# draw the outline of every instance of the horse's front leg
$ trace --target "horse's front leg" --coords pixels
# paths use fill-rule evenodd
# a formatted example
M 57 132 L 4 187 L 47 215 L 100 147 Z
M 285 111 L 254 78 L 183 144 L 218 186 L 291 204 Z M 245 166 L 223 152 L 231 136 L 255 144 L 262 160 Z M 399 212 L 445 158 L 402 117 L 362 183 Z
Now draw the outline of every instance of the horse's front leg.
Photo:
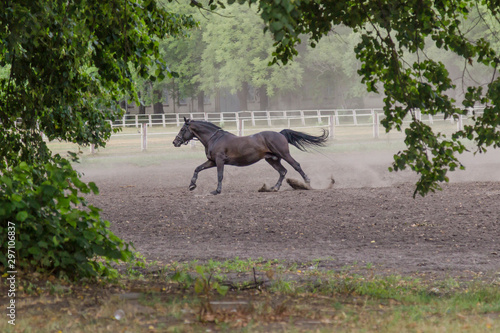
M 221 193 L 223 176 L 224 168 L 224 160 L 221 158 L 217 158 L 216 162 L 217 170 L 218 181 L 218 185 L 216 190 L 211 192 L 211 194 L 216 195 Z
M 197 186 L 196 183 L 198 177 L 198 173 L 203 170 L 211 168 L 215 166 L 216 166 L 215 162 L 211 160 L 207 160 L 207 161 L 196 168 L 195 170 L 189 186 L 189 190 L 193 191 L 196 187 Z

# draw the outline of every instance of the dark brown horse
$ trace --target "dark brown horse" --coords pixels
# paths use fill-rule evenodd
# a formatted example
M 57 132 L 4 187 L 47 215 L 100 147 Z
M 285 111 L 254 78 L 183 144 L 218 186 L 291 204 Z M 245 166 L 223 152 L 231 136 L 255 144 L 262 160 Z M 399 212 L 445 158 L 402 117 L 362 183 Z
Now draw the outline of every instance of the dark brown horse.
M 185 123 L 173 142 L 174 146 L 178 147 L 194 138 L 198 139 L 205 147 L 207 161 L 196 168 L 190 184 L 189 189 L 194 191 L 199 171 L 217 166 L 218 182 L 217 189 L 210 193 L 215 194 L 221 193 L 224 165 L 247 166 L 257 162 L 264 158 L 273 168 L 279 172 L 279 180 L 270 190 L 278 191 L 287 172 L 281 163 L 282 159 L 288 162 L 303 178 L 306 183 L 310 184 L 310 179 L 302 170 L 299 163 L 292 158 L 289 151 L 289 143 L 305 152 L 307 146 L 324 146 L 329 132 L 324 130 L 322 136 L 312 136 L 301 132 L 285 129 L 280 132 L 264 131 L 249 136 L 239 137 L 209 122 L 191 120 L 184 118 Z

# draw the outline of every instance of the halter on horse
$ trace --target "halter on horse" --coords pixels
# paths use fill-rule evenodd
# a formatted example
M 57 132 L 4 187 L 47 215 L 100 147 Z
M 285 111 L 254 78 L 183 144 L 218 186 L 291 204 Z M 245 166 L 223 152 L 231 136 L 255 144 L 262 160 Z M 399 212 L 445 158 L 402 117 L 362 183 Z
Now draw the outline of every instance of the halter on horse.
M 177 147 L 187 143 L 195 137 L 204 145 L 207 158 L 207 161 L 196 168 L 190 183 L 189 189 L 194 191 L 199 171 L 217 166 L 218 182 L 217 189 L 210 193 L 215 194 L 221 193 L 224 165 L 247 166 L 255 163 L 264 158 L 280 175 L 278 181 L 270 190 L 278 191 L 287 172 L 281 163 L 282 159 L 288 162 L 302 177 L 306 183 L 310 184 L 310 179 L 303 171 L 299 163 L 292 158 L 289 151 L 289 143 L 305 152 L 307 146 L 324 146 L 328 138 L 328 131 L 324 130 L 322 136 L 312 136 L 301 132 L 285 129 L 280 132 L 266 131 L 260 132 L 250 136 L 238 137 L 209 122 L 192 120 L 184 118 L 185 123 L 172 143 Z

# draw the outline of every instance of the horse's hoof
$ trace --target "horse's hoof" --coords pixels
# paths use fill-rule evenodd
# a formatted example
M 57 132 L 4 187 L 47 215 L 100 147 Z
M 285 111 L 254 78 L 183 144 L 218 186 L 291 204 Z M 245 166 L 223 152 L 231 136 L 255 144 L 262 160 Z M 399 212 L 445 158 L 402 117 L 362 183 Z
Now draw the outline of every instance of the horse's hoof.
M 189 190 L 192 191 L 198 186 L 196 184 L 192 184 L 189 186 Z
M 209 193 L 213 194 L 211 195 L 216 195 L 220 194 L 220 192 L 216 190 Z

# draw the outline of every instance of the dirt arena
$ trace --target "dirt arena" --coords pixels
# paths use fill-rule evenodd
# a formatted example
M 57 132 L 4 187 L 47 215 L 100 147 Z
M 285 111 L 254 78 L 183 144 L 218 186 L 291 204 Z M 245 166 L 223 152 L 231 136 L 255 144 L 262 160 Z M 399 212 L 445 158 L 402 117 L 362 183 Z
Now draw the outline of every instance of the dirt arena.
M 216 173 L 214 169 L 201 172 L 198 179 L 198 188 L 190 192 L 188 187 L 194 168 L 204 161 L 204 154 L 186 159 L 162 159 L 154 165 L 142 167 L 127 163 L 101 163 L 100 158 L 76 168 L 85 174 L 84 180 L 96 182 L 101 192 L 100 196 L 88 198 L 90 202 L 103 209 L 103 218 L 110 220 L 112 230 L 123 239 L 133 242 L 137 250 L 148 259 L 161 262 L 241 258 L 279 259 L 303 264 L 319 259 L 319 266 L 329 269 L 339 269 L 350 266 L 361 269 L 366 267 L 384 274 L 454 277 L 497 276 L 500 272 L 500 153 L 492 150 L 485 155 L 461 157 L 468 170 L 453 173 L 442 191 L 423 197 L 412 198 L 416 177 L 409 172 L 391 173 L 387 171 L 392 159 L 393 152 L 319 153 L 293 153 L 311 179 L 314 190 L 294 191 L 285 183 L 278 193 L 262 193 L 257 191 L 263 184 L 274 185 L 279 175 L 264 161 L 245 168 L 226 166 L 222 194 L 213 196 L 208 193 L 216 188 Z M 287 177 L 299 179 L 300 175 L 284 163 L 289 171 Z M 337 183 L 328 190 L 331 175 Z

